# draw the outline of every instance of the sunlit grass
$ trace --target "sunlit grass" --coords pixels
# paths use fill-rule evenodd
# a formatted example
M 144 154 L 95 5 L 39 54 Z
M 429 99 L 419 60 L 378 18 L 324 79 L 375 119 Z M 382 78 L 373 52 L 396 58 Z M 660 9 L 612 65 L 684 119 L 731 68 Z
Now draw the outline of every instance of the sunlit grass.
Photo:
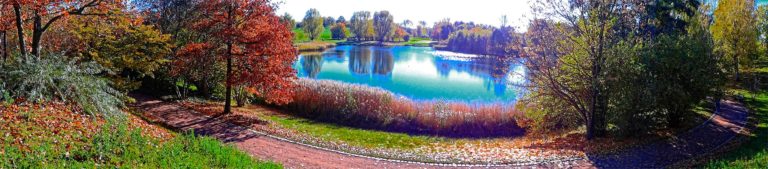
M 420 136 L 412 136 L 407 134 L 386 132 L 353 128 L 336 125 L 332 124 L 315 122 L 304 119 L 290 118 L 274 116 L 267 116 L 268 119 L 277 123 L 284 127 L 318 138 L 325 140 L 338 140 L 350 145 L 368 148 L 385 148 L 406 149 L 410 149 L 428 145 L 428 144 L 445 141 L 443 138 Z
M 294 43 L 300 43 L 309 42 L 311 41 L 308 34 L 303 30 L 300 28 L 296 28 L 292 30 L 294 34 Z M 316 41 L 324 41 L 329 42 L 336 41 L 332 39 L 332 34 L 330 30 L 330 27 L 326 27 L 322 33 L 320 35 Z
M 427 38 L 412 38 L 408 40 L 410 41 L 404 43 L 404 45 L 413 46 L 427 47 L 432 43 L 431 39 Z

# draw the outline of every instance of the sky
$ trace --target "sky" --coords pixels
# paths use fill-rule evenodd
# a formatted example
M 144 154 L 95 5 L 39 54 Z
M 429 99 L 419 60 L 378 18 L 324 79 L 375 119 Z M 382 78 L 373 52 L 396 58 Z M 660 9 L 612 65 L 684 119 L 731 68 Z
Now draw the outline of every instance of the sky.
M 530 9 L 529 0 L 277 0 L 273 2 L 283 2 L 279 7 L 277 14 L 281 15 L 286 12 L 293 16 L 295 20 L 300 21 L 305 15 L 306 11 L 312 8 L 316 8 L 322 16 L 332 16 L 336 18 L 343 16 L 348 20 L 355 11 L 371 11 L 371 15 L 376 11 L 387 10 L 392 14 L 396 23 L 402 23 L 403 20 L 408 19 L 415 24 L 423 20 L 430 26 L 435 22 L 445 18 L 449 18 L 453 21 L 459 21 L 472 22 L 497 26 L 501 24 L 500 19 L 502 15 L 507 15 L 509 25 L 516 26 L 521 28 L 527 25 L 527 21 L 526 16 L 530 16 Z
M 524 29 L 527 27 L 528 21 L 531 16 L 530 12 L 530 0 L 277 0 L 273 2 L 281 2 L 277 14 L 281 15 L 286 12 L 293 16 L 295 20 L 300 21 L 304 16 L 307 10 L 314 8 L 318 9 L 322 16 L 331 16 L 335 18 L 343 15 L 348 21 L 355 11 L 371 11 L 371 14 L 376 11 L 387 10 L 392 14 L 396 23 L 402 23 L 403 20 L 408 19 L 414 23 L 413 27 L 420 21 L 426 21 L 428 26 L 444 18 L 449 18 L 453 21 L 461 21 L 498 26 L 501 24 L 500 19 L 502 15 L 507 15 L 509 25 Z M 756 0 L 756 5 L 764 5 L 768 4 L 768 0 Z M 717 0 L 704 0 L 711 2 Z

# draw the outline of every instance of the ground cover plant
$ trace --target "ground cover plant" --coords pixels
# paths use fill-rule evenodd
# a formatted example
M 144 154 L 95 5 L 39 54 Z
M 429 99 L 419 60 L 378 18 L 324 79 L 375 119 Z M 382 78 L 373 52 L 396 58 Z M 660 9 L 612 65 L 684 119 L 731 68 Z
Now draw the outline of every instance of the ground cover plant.
M 416 134 L 422 134 L 455 137 L 489 137 L 516 136 L 523 135 L 525 131 L 520 123 L 526 121 L 523 115 L 511 105 L 501 104 L 470 104 L 466 103 L 437 101 L 431 102 L 417 102 L 391 93 L 381 89 L 363 86 L 323 80 L 298 79 L 296 93 L 293 98 L 293 102 L 281 107 L 284 109 L 303 117 L 328 122 L 365 128 Z
M 215 139 L 207 137 L 201 137 L 190 134 L 176 134 L 147 123 L 136 117 L 130 116 L 106 118 L 102 116 L 93 116 L 76 113 L 77 106 L 54 102 L 42 104 L 6 104 L 0 107 L 0 131 L 5 134 L 0 137 L 0 168 L 82 168 L 105 167 L 170 168 L 176 167 L 187 168 L 282 168 L 277 164 L 254 160 L 249 156 L 230 145 L 226 145 Z

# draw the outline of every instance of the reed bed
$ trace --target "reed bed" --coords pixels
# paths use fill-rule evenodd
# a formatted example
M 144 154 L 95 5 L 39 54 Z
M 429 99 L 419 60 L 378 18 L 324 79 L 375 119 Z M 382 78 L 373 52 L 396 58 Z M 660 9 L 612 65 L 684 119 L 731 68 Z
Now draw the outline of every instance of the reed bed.
M 299 79 L 293 103 L 281 107 L 296 115 L 320 121 L 362 128 L 422 135 L 430 135 L 450 137 L 497 137 L 518 136 L 525 133 L 525 129 L 517 123 L 525 119 L 524 114 L 518 111 L 510 104 L 490 104 L 436 101 L 415 101 L 394 94 L 383 89 L 359 85 L 323 80 Z

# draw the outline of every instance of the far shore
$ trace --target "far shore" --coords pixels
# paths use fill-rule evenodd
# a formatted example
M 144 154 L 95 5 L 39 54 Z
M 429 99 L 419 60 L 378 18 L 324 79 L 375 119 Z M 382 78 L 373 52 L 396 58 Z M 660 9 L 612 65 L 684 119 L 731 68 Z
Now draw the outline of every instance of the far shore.
M 295 43 L 294 45 L 298 47 L 299 52 L 312 52 L 323 51 L 330 48 L 337 46 L 351 45 L 360 46 L 405 46 L 428 47 L 432 47 L 438 43 L 434 41 L 423 40 L 425 41 L 409 42 L 390 42 L 368 41 L 318 41 Z

